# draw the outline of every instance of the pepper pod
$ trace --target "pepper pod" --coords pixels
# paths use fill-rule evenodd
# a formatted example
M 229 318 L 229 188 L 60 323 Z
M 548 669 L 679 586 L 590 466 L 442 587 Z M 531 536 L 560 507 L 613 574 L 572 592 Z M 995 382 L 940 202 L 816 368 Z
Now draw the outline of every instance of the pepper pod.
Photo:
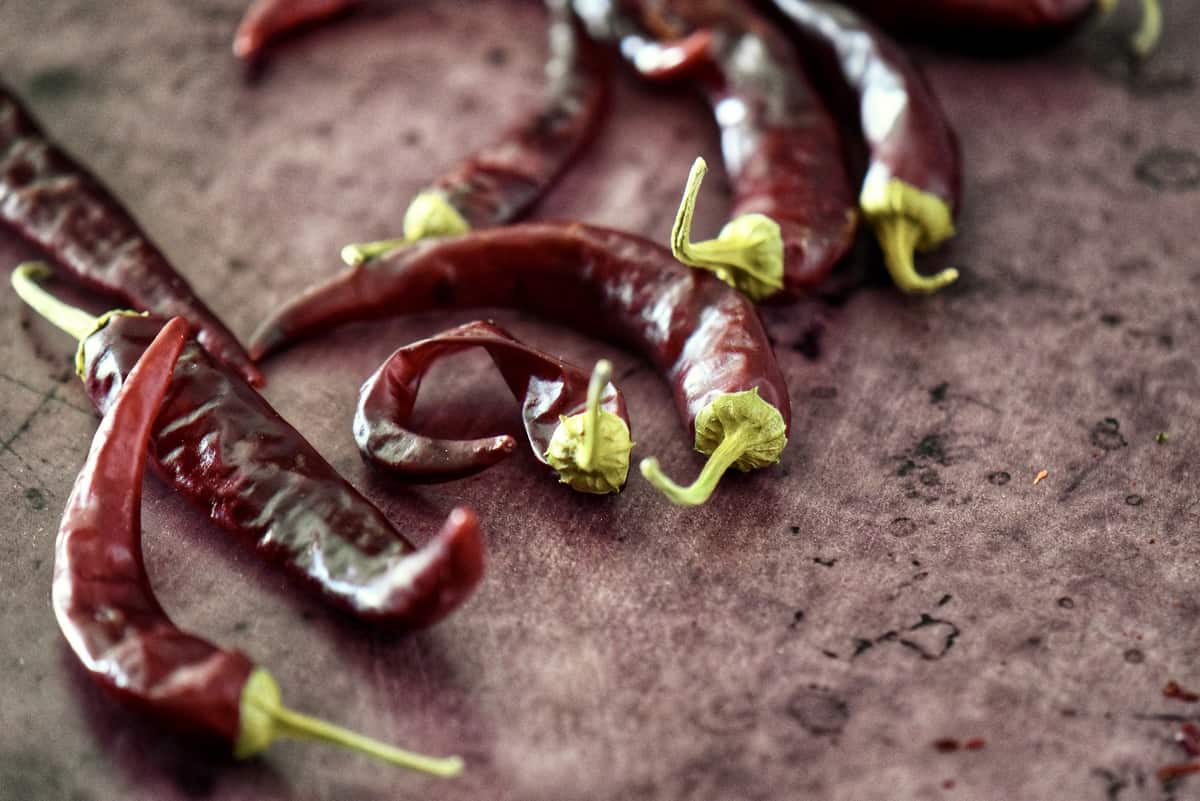
M 219 738 L 230 744 L 239 759 L 262 752 L 278 737 L 301 737 L 332 742 L 394 764 L 440 776 L 455 776 L 463 770 L 460 757 L 438 759 L 405 751 L 283 707 L 275 679 L 238 651 L 223 649 L 174 625 L 153 594 L 142 557 L 140 512 L 144 465 L 154 423 L 172 380 L 176 363 L 188 340 L 188 324 L 180 317 L 166 323 L 134 366 L 100 424 L 86 462 L 67 501 L 56 543 L 52 604 L 61 631 L 91 678 L 121 701 L 184 731 Z
M 625 483 L 633 444 L 623 396 L 611 382 L 611 364 L 601 359 L 591 377 L 571 364 L 522 343 L 491 321 L 475 321 L 398 349 L 362 385 L 353 425 L 355 440 L 368 462 L 415 481 L 446 481 L 477 473 L 509 455 L 516 445 L 512 437 L 503 436 L 466 440 L 435 439 L 421 435 L 407 428 L 423 377 L 440 358 L 473 348 L 483 348 L 493 360 L 522 409 L 524 428 L 536 459 L 556 470 L 562 482 L 579 491 L 596 494 L 617 493 Z
M 187 342 L 152 432 L 150 457 L 159 476 L 221 527 L 254 545 L 260 556 L 282 566 L 337 607 L 359 618 L 410 628 L 430 625 L 452 611 L 468 597 L 483 574 L 483 545 L 477 517 L 467 508 L 454 509 L 436 535 L 420 549 L 413 546 L 373 504 L 360 494 L 241 377 L 208 356 L 194 341 Z M 32 308 L 79 340 L 76 367 L 91 401 L 102 414 L 111 406 L 134 364 L 164 324 L 163 318 L 118 311 L 96 318 L 57 300 L 35 282 L 49 271 L 38 262 L 20 266 L 12 275 L 13 288 Z

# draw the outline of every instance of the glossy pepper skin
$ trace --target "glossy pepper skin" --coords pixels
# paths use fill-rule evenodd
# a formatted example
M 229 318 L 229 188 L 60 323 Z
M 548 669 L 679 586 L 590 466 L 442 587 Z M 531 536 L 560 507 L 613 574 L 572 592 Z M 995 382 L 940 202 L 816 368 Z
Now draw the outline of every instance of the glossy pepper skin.
M 91 678 L 114 697 L 176 730 L 226 742 L 238 758 L 256 755 L 281 736 L 321 739 L 354 749 L 391 763 L 442 776 L 454 776 L 462 770 L 461 758 L 435 759 L 392 747 L 284 707 L 274 679 L 239 651 L 221 648 L 174 625 L 160 605 L 151 588 L 142 557 L 140 507 L 146 453 L 161 403 L 175 380 L 173 368 L 188 338 L 187 322 L 176 317 L 163 326 L 129 374 L 102 421 L 64 511 L 57 540 L 51 603 L 63 635 Z
M 408 427 L 422 379 L 438 360 L 463 351 L 481 347 L 489 354 L 515 398 L 520 402 L 523 424 L 535 459 L 563 471 L 564 466 L 552 451 L 552 446 L 563 441 L 564 421 L 586 413 L 591 379 L 587 372 L 552 355 L 521 343 L 502 328 L 487 321 L 474 321 L 395 350 L 361 387 L 353 428 L 356 441 L 366 461 L 415 481 L 446 481 L 477 473 L 507 457 L 516 445 L 512 437 L 506 435 L 468 440 L 436 439 L 420 435 Z M 630 424 L 622 393 L 607 380 L 599 397 L 599 409 L 617 418 L 618 424 L 597 416 L 598 424 L 622 429 L 627 469 Z M 619 470 L 621 476 L 615 487 L 595 485 L 600 475 L 564 476 L 563 481 L 593 491 L 615 491 L 624 481 L 624 470 Z
M 360 618 L 390 622 L 407 627 L 429 626 L 465 600 L 482 575 L 482 543 L 476 515 L 466 508 L 455 509 L 432 541 L 417 551 L 376 508 L 337 473 L 296 430 L 280 417 L 261 395 L 190 340 L 184 348 L 161 409 L 152 428 L 150 457 L 160 477 L 224 528 L 253 543 L 261 554 L 297 575 L 335 605 Z M 86 393 L 103 414 L 112 406 L 133 366 L 164 323 L 161 318 L 117 314 L 81 344 Z
M 208 642 L 175 628 L 154 596 L 145 573 L 140 542 L 140 516 L 143 465 L 153 423 L 171 380 L 175 361 L 187 340 L 187 323 L 176 317 L 161 329 L 130 376 L 125 391 L 113 399 L 65 508 L 56 544 L 52 602 L 60 628 L 92 679 L 113 695 L 176 728 L 233 742 L 238 738 L 240 694 L 254 667 L 242 653 L 217 649 Z
M 454 237 L 416 242 L 346 271 L 283 306 L 258 329 L 252 348 L 256 358 L 337 324 L 442 308 L 506 307 L 520 309 L 626 347 L 650 360 L 672 384 L 679 413 L 691 429 L 698 449 L 711 457 L 703 474 L 705 491 L 687 498 L 677 493 L 671 499 L 683 504 L 703 503 L 727 466 L 748 470 L 776 463 L 784 447 L 791 413 L 787 389 L 753 302 L 709 274 L 682 266 L 665 248 L 635 235 L 579 223 L 526 223 Z
M 363 0 L 254 0 L 247 9 L 237 28 L 233 44 L 233 52 L 238 58 L 250 62 L 260 57 L 265 47 L 273 40 L 292 30 L 333 17 L 362 4 Z
M 660 0 L 620 4 L 614 10 L 625 15 L 608 26 L 619 34 L 622 51 L 641 74 L 654 79 L 689 77 L 703 90 L 720 131 L 723 162 L 735 190 L 731 218 L 762 214 L 777 223 L 782 241 L 782 281 L 752 294 L 764 298 L 781 290 L 786 294 L 801 294 L 822 281 L 852 246 L 858 221 L 852 186 L 837 126 L 786 38 L 748 4 Z M 589 29 L 605 27 L 593 19 Z
M 86 284 L 117 296 L 135 307 L 159 314 L 184 316 L 196 329 L 199 342 L 212 354 L 241 373 L 249 382 L 260 386 L 264 380 L 233 335 L 204 304 L 124 208 L 90 172 L 53 143 L 11 91 L 0 85 L 0 219 L 17 233 L 43 249 L 57 263 Z
M 913 250 L 930 250 L 955 234 L 953 220 L 960 206 L 962 171 L 958 141 L 928 83 L 898 45 L 862 17 L 838 4 L 816 0 L 773 0 L 801 37 L 803 46 L 824 57 L 834 77 L 857 99 L 858 131 L 867 148 L 868 164 L 858 200 L 864 216 L 874 227 L 884 251 L 885 260 L 896 284 L 906 291 L 932 291 L 956 279 L 957 271 L 949 270 L 933 278 L 917 275 L 912 260 Z

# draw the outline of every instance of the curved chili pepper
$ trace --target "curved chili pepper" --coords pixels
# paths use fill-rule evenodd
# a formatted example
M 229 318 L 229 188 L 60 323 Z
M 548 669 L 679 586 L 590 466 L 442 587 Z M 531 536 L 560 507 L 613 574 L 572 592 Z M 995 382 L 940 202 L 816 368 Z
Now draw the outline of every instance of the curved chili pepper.
M 320 22 L 362 4 L 363 0 L 254 0 L 247 9 L 237 28 L 233 44 L 233 53 L 243 61 L 251 61 L 259 57 L 267 44 L 280 35 L 296 28 Z
M 721 132 L 722 155 L 734 189 L 733 218 L 713 241 L 689 242 L 696 187 L 686 197 L 672 237 L 672 250 L 683 263 L 710 271 L 756 300 L 784 291 L 796 295 L 820 282 L 852 246 L 858 218 L 836 125 L 785 37 L 744 3 L 688 3 L 672 1 L 638 3 L 638 20 L 610 25 L 620 36 L 621 50 L 642 75 L 656 79 L 690 74 L 705 92 Z M 586 11 L 592 4 L 576 3 Z
M 991 48 L 1004 44 L 1022 46 L 1039 41 L 1048 41 L 1067 35 L 1093 14 L 1108 15 L 1121 0 L 910 0 L 900 3 L 890 0 L 844 0 L 844 4 L 856 8 L 889 29 L 952 43 L 979 42 Z M 1141 26 L 1130 41 L 1134 51 L 1144 56 L 1152 51 L 1161 35 L 1162 19 L 1160 0 L 1141 0 L 1143 14 Z
M 511 454 L 516 442 L 509 435 L 471 440 L 431 439 L 407 429 L 422 378 L 439 358 L 473 348 L 483 348 L 488 352 L 515 397 L 521 402 L 525 429 L 536 459 L 558 471 L 561 481 L 580 491 L 598 494 L 618 492 L 625 482 L 633 443 L 623 396 L 611 382 L 611 364 L 602 359 L 591 377 L 575 366 L 522 343 L 494 323 L 477 320 L 396 350 L 362 386 L 354 422 L 354 437 L 367 461 L 415 480 L 440 481 L 464 477 L 486 469 Z
M 52 603 L 60 629 L 92 679 L 112 695 L 180 730 L 219 738 L 232 745 L 238 758 L 258 754 L 279 736 L 304 737 L 333 742 L 402 766 L 446 777 L 462 772 L 461 758 L 436 759 L 404 751 L 282 707 L 276 680 L 238 651 L 222 649 L 173 625 L 152 592 L 142 557 L 140 508 L 146 451 L 159 409 L 172 381 L 176 362 L 188 339 L 187 323 L 177 316 L 166 323 L 140 357 L 104 416 L 66 506 L 56 542 Z
M 359 617 L 417 627 L 432 624 L 465 600 L 482 575 L 482 541 L 475 513 L 465 508 L 455 509 L 432 541 L 417 551 L 374 506 L 339 475 L 295 429 L 282 419 L 262 396 L 191 341 L 185 346 L 165 401 L 153 427 L 151 455 L 153 466 L 162 479 L 225 529 L 253 543 L 264 558 L 283 565 L 335 605 Z M 163 325 L 162 318 L 115 311 L 96 319 L 51 297 L 33 281 L 46 269 L 37 263 L 22 265 L 11 277 L 18 294 L 38 312 L 80 340 L 76 367 L 91 401 L 102 414 L 111 407 L 134 364 Z
M 683 267 L 661 246 L 629 233 L 577 223 L 525 223 L 448 238 L 418 242 L 346 271 L 288 303 L 261 326 L 251 348 L 257 359 L 297 339 L 327 330 L 334 324 L 444 308 L 510 307 L 524 310 L 636 350 L 661 370 L 672 384 L 679 413 L 692 429 L 697 450 L 711 457 L 692 487 L 681 488 L 662 475 L 654 459 L 641 462 L 642 473 L 675 503 L 703 504 L 730 465 L 745 471 L 777 463 L 785 445 L 791 411 L 785 382 L 752 302 L 706 273 Z
M 958 279 L 958 270 L 946 269 L 931 277 L 917 274 L 913 252 L 933 249 L 955 234 L 953 219 L 959 206 L 961 190 L 961 163 L 957 140 L 926 80 L 896 44 L 857 14 L 833 3 L 810 0 L 774 0 L 776 6 L 803 35 L 805 43 L 828 55 L 857 100 L 860 132 L 868 150 L 869 162 L 858 200 L 864 217 L 873 225 L 894 283 L 905 292 L 934 292 Z
M 58 264 L 90 286 L 114 294 L 130 304 L 163 315 L 184 316 L 198 330 L 197 339 L 211 354 L 240 372 L 253 384 L 262 385 L 263 378 L 232 334 L 203 303 L 123 207 L 91 173 L 53 143 L 11 91 L 0 85 L 0 219 L 21 235 L 47 252 Z
M 565 0 L 548 0 L 550 56 L 546 67 L 548 82 L 543 106 L 505 133 L 499 140 L 464 159 L 413 199 L 403 218 L 403 238 L 351 245 L 342 251 L 343 259 L 352 266 L 408 242 L 424 238 L 461 234 L 471 230 L 503 225 L 522 217 L 540 200 L 591 139 L 606 109 L 609 77 L 606 63 L 597 47 L 580 34 Z

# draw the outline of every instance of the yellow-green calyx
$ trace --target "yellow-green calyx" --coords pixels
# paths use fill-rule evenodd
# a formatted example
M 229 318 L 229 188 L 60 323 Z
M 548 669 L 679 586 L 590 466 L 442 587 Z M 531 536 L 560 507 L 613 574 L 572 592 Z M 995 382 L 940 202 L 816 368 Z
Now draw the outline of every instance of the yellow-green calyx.
M 783 289 L 783 242 L 779 224 L 762 213 L 742 215 L 726 224 L 715 239 L 694 243 L 690 241 L 695 204 L 707 166 L 703 158 L 697 158 L 691 168 L 671 234 L 671 249 L 676 259 L 690 266 L 710 271 L 754 300 L 761 300 Z
M 283 737 L 319 740 L 336 744 L 392 764 L 441 777 L 453 777 L 462 773 L 463 763 L 460 757 L 436 758 L 413 753 L 385 744 L 335 725 L 290 710 L 282 705 L 279 687 L 271 675 L 262 668 L 255 668 L 243 688 L 240 700 L 240 732 L 234 747 L 234 755 L 238 758 L 246 758 L 262 752 L 276 739 Z
M 78 345 L 75 356 L 76 372 L 82 379 L 85 375 L 84 343 L 93 334 L 105 327 L 114 316 L 146 316 L 145 312 L 140 313 L 126 310 L 113 310 L 96 317 L 80 309 L 68 305 L 46 292 L 38 282 L 52 274 L 48 266 L 41 262 L 26 262 L 18 266 L 11 275 L 11 282 L 15 291 L 22 300 L 55 326 L 76 338 Z
M 1142 18 L 1139 28 L 1130 39 L 1130 46 L 1137 56 L 1144 58 L 1151 54 L 1156 47 L 1161 37 L 1163 20 L 1160 0 L 1141 0 L 1142 12 Z M 1108 17 L 1120 4 L 1120 0 L 1097 0 L 1097 7 L 1101 18 Z
M 896 286 L 906 293 L 933 293 L 957 280 L 959 273 L 952 267 L 930 277 L 918 274 L 914 261 L 914 252 L 932 250 L 955 234 L 950 207 L 944 200 L 893 177 L 886 181 L 867 181 L 860 196 L 860 206 L 866 219 L 872 224 L 882 248 L 887 268 Z
M 372 259 L 380 257 L 400 247 L 422 239 L 459 235 L 470 231 L 470 225 L 449 201 L 443 192 L 433 189 L 421 191 L 414 199 L 406 211 L 403 222 L 403 237 L 372 242 L 351 244 L 344 247 L 341 252 L 341 259 L 350 266 L 358 266 Z
M 628 426 L 621 417 L 600 408 L 600 400 L 611 379 L 611 364 L 606 360 L 599 360 L 589 383 L 587 406 L 584 412 L 574 415 L 560 417 L 560 424 L 555 430 L 545 454 L 547 462 L 559 475 L 561 481 L 578 491 L 596 494 L 617 493 L 625 484 L 631 459 L 632 442 Z
M 723 474 L 731 467 L 744 471 L 765 467 L 777 463 L 787 442 L 785 421 L 779 410 L 762 399 L 756 389 L 720 395 L 697 415 L 695 423 L 695 448 L 702 453 L 709 454 L 710 458 L 693 484 L 687 487 L 680 487 L 663 474 L 656 459 L 651 458 L 641 461 L 640 468 L 643 476 L 675 503 L 681 505 L 699 505 L 708 500 Z

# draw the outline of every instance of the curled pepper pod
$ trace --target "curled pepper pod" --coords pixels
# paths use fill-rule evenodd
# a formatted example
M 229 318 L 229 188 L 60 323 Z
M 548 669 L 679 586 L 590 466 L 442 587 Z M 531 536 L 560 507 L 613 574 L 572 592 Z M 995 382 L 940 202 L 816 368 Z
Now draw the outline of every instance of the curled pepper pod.
M 233 46 L 234 55 L 247 62 L 258 58 L 267 44 L 274 39 L 290 31 L 334 17 L 354 7 L 362 4 L 363 0 L 254 0 L 244 14 L 236 30 Z
M 709 499 L 726 468 L 755 469 L 777 463 L 786 444 L 791 408 L 784 379 L 752 301 L 706 272 L 693 270 L 677 262 L 665 248 L 633 234 L 585 224 L 569 223 L 524 223 L 406 245 L 342 273 L 288 302 L 262 324 L 253 340 L 252 351 L 258 359 L 306 336 L 326 332 L 335 324 L 448 308 L 506 307 L 522 310 L 634 350 L 653 364 L 672 385 L 679 414 L 691 431 L 696 448 L 709 456 L 710 463 L 694 486 L 683 488 L 669 482 L 652 460 L 642 472 L 676 503 L 697 504 Z
M 150 456 L 157 475 L 223 528 L 252 544 L 262 556 L 288 570 L 334 605 L 358 617 L 410 627 L 430 625 L 464 602 L 483 574 L 482 540 L 476 515 L 465 507 L 453 510 L 438 533 L 422 548 L 416 549 L 241 377 L 219 364 L 191 339 L 184 347 L 165 400 L 152 428 Z M 48 271 L 42 264 L 32 263 L 20 266 L 11 277 L 16 292 L 39 313 L 79 340 L 76 365 L 90 399 L 102 414 L 111 407 L 135 363 L 164 324 L 163 318 L 115 311 L 96 319 L 53 298 L 34 280 Z
M 186 732 L 217 737 L 230 744 L 238 758 L 258 754 L 279 737 L 303 737 L 335 743 L 401 766 L 445 777 L 461 773 L 462 761 L 456 757 L 438 759 L 407 752 L 283 707 L 276 680 L 238 651 L 223 649 L 174 625 L 153 594 L 142 558 L 140 512 L 144 465 L 154 422 L 173 378 L 175 365 L 188 340 L 187 322 L 177 317 L 166 323 L 140 357 L 103 418 L 65 508 L 56 543 L 52 599 L 56 619 L 71 648 L 93 680 L 119 700 Z
M 747 3 L 690 3 L 664 0 L 636 4 L 636 11 L 623 18 L 611 7 L 596 6 L 614 20 L 609 26 L 627 60 L 647 79 L 689 77 L 706 96 L 720 131 L 723 160 L 735 191 L 731 220 L 712 240 L 692 242 L 692 218 L 702 174 L 692 174 L 671 238 L 672 251 L 681 262 L 708 271 L 757 300 L 781 294 L 797 295 L 821 282 L 852 246 L 858 221 L 850 178 L 836 124 L 788 41 Z M 592 4 L 579 2 L 576 8 L 592 9 Z
M 829 57 L 842 83 L 849 88 L 858 102 L 859 130 L 868 152 L 868 167 L 859 193 L 859 206 L 878 237 L 886 265 L 896 286 L 907 293 L 935 292 L 958 279 L 957 269 L 947 269 L 929 277 L 917 273 L 913 253 L 936 248 L 955 234 L 954 218 L 961 196 L 961 160 L 957 140 L 931 88 L 916 67 L 893 41 L 860 16 L 838 4 L 813 0 L 774 0 L 776 6 L 790 19 L 806 44 Z
M 0 85 L 0 220 L 29 241 L 43 249 L 57 264 L 88 285 L 114 295 L 131 305 L 161 315 L 186 317 L 197 331 L 196 338 L 205 349 L 243 375 L 252 385 L 261 385 L 264 380 L 232 333 L 204 304 L 127 211 L 91 173 L 51 141 L 13 92 Z
M 455 235 L 478 229 L 507 224 L 525 215 L 546 193 L 590 141 L 605 113 L 609 88 L 608 66 L 600 50 L 581 33 L 565 0 L 546 0 L 550 54 L 545 70 L 547 82 L 543 104 L 491 144 L 462 160 L 421 192 L 411 202 L 403 217 L 403 237 L 350 245 L 342 250 L 342 259 L 352 266 L 407 243 L 425 238 Z
M 438 359 L 472 348 L 483 348 L 493 360 L 514 396 L 521 402 L 524 428 L 536 459 L 556 470 L 562 482 L 579 491 L 598 494 L 617 492 L 625 483 L 632 446 L 628 416 L 622 394 L 611 383 L 611 364 L 601 359 L 591 377 L 584 371 L 549 354 L 523 344 L 492 322 L 474 321 L 396 350 L 362 386 L 354 421 L 354 437 L 367 461 L 413 480 L 449 480 L 479 472 L 509 455 L 515 446 L 513 438 L 505 435 L 471 440 L 454 440 L 427 438 L 407 428 L 422 379 Z

